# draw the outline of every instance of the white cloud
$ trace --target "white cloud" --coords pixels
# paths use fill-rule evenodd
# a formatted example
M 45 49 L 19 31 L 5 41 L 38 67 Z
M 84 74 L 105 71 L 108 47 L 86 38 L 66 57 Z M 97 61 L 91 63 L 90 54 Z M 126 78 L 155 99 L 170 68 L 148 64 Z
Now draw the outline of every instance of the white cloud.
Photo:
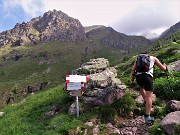
M 42 5 L 41 1 L 31 0 L 12 0 L 14 1 L 10 0 L 7 0 L 3 1 L 3 2 L 2 6 L 4 10 L 4 11 L 6 14 L 6 16 L 12 16 L 14 11 L 12 10 L 15 9 L 18 7 L 22 8 L 24 12 L 28 15 L 32 17 L 36 17 L 40 13 L 43 11 L 40 9 L 41 4 Z
M 158 35 L 162 33 L 158 32 L 163 29 L 165 30 L 166 29 L 170 27 L 176 23 L 180 21 L 180 1 L 172 0 L 173 1 L 167 0 L 163 0 L 165 1 L 160 0 L 158 1 L 151 0 L 143 2 L 139 5 L 131 12 L 126 16 L 117 22 L 113 24 L 114 27 L 117 31 L 122 32 L 128 34 L 132 34 L 137 35 L 135 34 L 144 35 L 149 35 L 145 37 L 150 38 L 150 35 L 155 35 L 152 37 L 157 36 L 155 37 L 160 36 Z
M 62 1 L 54 0 L 43 0 L 45 6 L 45 10 L 55 9 L 60 10 L 68 14 L 70 16 L 79 19 L 84 26 L 93 25 L 97 24 L 108 25 L 117 20 L 121 17 L 124 16 L 130 12 L 139 2 L 137 1 L 129 1 L 119 0 L 121 1 L 115 0 L 71 0 L 60 0 Z
M 24 12 L 28 17 L 29 18 L 36 17 L 43 14 L 43 13 L 53 9 L 60 10 L 65 13 L 72 17 L 77 19 L 81 22 L 83 26 L 96 25 L 103 25 L 113 27 L 117 31 L 127 34 L 135 34 L 152 33 L 156 33 L 158 36 L 158 32 L 151 32 L 160 28 L 167 28 L 171 26 L 180 21 L 180 0 L 12 0 L 3 0 L 1 5 L 2 11 L 4 16 L 13 16 L 16 9 L 20 7 Z M 19 19 L 16 15 L 14 20 Z

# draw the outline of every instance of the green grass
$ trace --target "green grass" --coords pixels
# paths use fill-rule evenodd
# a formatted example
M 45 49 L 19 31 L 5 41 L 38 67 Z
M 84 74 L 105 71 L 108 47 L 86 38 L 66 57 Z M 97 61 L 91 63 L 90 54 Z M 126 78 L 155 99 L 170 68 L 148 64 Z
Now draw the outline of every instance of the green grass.
M 36 46 L 29 45 L 14 47 L 7 46 L 3 48 L 0 48 L 0 54 L 1 58 L 0 62 L 1 66 L 0 71 L 0 94 L 1 92 L 0 99 L 0 106 L 1 106 L 8 94 L 15 89 L 20 93 L 21 90 L 28 86 L 32 86 L 38 84 L 38 83 L 49 82 L 49 87 L 53 87 L 58 85 L 65 81 L 65 74 L 71 74 L 71 70 L 78 68 L 82 64 L 92 58 L 103 57 L 109 59 L 111 65 L 114 65 L 120 62 L 123 54 L 123 50 L 118 50 L 114 48 L 104 46 L 95 41 L 95 45 L 89 47 L 89 44 L 86 40 L 81 42 L 62 42 L 56 41 L 47 43 L 43 43 Z M 17 55 L 24 57 L 16 61 L 11 58 Z M 87 48 L 91 48 L 87 51 Z M 8 60 L 4 60 L 5 57 Z
M 63 91 L 62 86 L 59 86 L 52 89 L 50 89 L 44 92 L 41 92 L 32 96 L 29 96 L 24 103 L 18 103 L 13 106 L 9 105 L 0 111 L 6 112 L 4 116 L 0 117 L 0 128 L 1 126 L 0 134 L 3 135 L 25 135 L 23 134 L 32 135 L 41 135 L 52 130 L 54 131 L 52 132 L 60 133 L 70 129 L 74 128 L 82 123 L 82 121 L 77 119 L 76 117 L 72 117 L 68 115 L 67 114 L 67 110 L 69 106 L 69 102 L 73 102 L 72 101 L 68 94 Z M 61 108 L 60 114 L 56 116 L 52 117 L 44 115 L 50 110 L 50 109 L 54 104 L 58 104 Z

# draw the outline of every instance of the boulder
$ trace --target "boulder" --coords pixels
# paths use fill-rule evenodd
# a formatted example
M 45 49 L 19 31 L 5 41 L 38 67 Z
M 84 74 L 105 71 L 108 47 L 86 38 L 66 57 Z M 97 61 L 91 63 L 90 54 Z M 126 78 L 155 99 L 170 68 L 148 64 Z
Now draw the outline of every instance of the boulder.
M 168 65 L 168 69 L 170 72 L 175 71 L 180 71 L 180 60 L 173 62 Z
M 81 66 L 82 69 L 87 70 L 90 72 L 95 72 L 99 70 L 103 70 L 107 68 L 109 65 L 109 61 L 107 59 L 103 58 L 99 58 L 95 59 L 90 59 L 90 61 L 86 63 Z
M 83 99 L 86 104 L 95 105 L 104 105 L 113 103 L 114 100 L 119 99 L 123 96 L 125 95 L 125 90 L 117 89 L 116 87 L 112 86 L 102 89 L 96 89 L 92 91 L 90 91 L 85 94 L 85 96 L 83 96 Z
M 163 119 L 160 124 L 163 129 L 170 135 L 174 134 L 174 130 L 176 126 L 176 125 L 180 124 L 180 111 L 174 111 L 176 112 L 172 112 L 166 115 Z
M 90 83 L 88 84 L 93 85 L 93 88 L 105 88 L 110 86 L 113 85 L 121 84 L 121 82 L 118 78 L 114 78 L 118 75 L 117 74 L 115 69 L 111 67 L 112 68 L 108 68 L 101 72 L 96 73 L 88 75 L 89 80 L 90 78 Z
M 173 111 L 180 111 L 180 101 L 172 100 L 167 103 L 167 107 Z

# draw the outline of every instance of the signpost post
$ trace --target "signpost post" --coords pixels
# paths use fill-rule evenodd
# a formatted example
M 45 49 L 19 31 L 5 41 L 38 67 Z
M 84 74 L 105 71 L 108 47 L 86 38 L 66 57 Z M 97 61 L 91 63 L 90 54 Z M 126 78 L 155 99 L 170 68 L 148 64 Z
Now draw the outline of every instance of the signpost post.
M 66 75 L 66 90 L 70 91 L 70 96 L 76 96 L 76 113 L 78 118 L 79 116 L 79 107 L 78 100 L 78 96 L 82 96 L 82 91 L 84 88 L 84 83 L 88 81 L 88 77 L 87 76 L 73 75 Z

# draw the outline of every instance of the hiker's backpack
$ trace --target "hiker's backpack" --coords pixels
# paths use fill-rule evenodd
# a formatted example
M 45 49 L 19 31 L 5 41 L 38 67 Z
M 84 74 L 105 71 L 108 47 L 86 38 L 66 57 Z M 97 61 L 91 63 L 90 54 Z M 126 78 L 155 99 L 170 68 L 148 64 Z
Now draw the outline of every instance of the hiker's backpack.
M 138 58 L 137 56 L 136 67 L 136 72 L 147 72 L 151 69 L 149 69 L 150 65 L 150 56 L 147 54 L 139 54 Z

